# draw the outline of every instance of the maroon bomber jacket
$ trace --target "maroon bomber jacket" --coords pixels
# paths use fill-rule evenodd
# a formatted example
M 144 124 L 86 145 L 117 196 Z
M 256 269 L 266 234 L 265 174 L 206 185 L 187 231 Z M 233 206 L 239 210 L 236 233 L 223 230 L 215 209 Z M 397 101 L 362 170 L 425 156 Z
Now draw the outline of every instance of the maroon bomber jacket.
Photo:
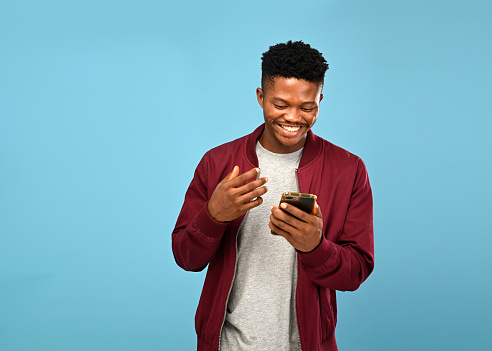
M 298 252 L 298 280 L 296 292 L 296 314 L 302 350 L 336 350 L 335 329 L 337 314 L 335 290 L 355 291 L 374 269 L 373 216 L 372 194 L 365 165 L 360 158 L 337 146 L 309 132 L 297 173 L 300 192 L 315 194 L 323 217 L 323 239 L 316 249 L 307 253 Z M 236 257 L 236 234 L 244 216 L 227 223 L 219 223 L 209 215 L 206 206 L 217 184 L 238 164 L 241 173 L 258 166 L 255 145 L 264 128 L 263 124 L 251 134 L 212 149 L 205 154 L 197 167 L 192 181 L 186 193 L 185 200 L 172 235 L 172 249 L 177 264 L 187 271 L 200 271 L 209 265 L 195 318 L 195 326 L 198 338 L 198 350 L 218 350 L 222 325 L 224 321 L 228 295 L 234 278 Z

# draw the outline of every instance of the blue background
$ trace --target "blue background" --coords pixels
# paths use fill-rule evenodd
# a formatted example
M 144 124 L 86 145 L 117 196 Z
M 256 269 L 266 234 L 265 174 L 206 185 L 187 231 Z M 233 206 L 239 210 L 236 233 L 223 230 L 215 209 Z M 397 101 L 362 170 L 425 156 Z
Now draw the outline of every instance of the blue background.
M 490 329 L 491 303 L 491 155 L 491 5 L 486 1 L 194 1 L 169 3 L 161 1 L 2 1 L 0 8 L 0 350 L 191 350 L 195 348 L 194 315 L 205 273 L 187 273 L 176 266 L 171 251 L 171 232 L 198 160 L 208 149 L 251 132 L 263 119 L 254 92 L 260 81 L 260 56 L 273 44 L 291 39 L 306 41 L 322 52 L 330 65 L 315 133 L 361 156 L 366 162 L 374 193 L 376 270 L 356 293 L 339 293 L 338 339 L 340 350 L 492 350 Z

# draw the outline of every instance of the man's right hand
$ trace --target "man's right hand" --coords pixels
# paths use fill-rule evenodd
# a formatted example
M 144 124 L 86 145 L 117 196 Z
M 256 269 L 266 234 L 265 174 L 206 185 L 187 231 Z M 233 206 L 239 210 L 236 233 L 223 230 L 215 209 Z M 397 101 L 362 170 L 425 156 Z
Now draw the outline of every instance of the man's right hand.
M 216 187 L 208 203 L 207 208 L 210 215 L 218 222 L 226 222 L 234 220 L 244 214 L 249 210 L 260 205 L 263 201 L 261 196 L 267 192 L 267 187 L 263 186 L 268 180 L 266 177 L 260 178 L 243 185 L 240 185 L 252 178 L 256 178 L 259 173 L 259 168 L 254 168 L 240 175 L 239 174 L 239 167 L 235 166 L 232 172 L 227 175 Z

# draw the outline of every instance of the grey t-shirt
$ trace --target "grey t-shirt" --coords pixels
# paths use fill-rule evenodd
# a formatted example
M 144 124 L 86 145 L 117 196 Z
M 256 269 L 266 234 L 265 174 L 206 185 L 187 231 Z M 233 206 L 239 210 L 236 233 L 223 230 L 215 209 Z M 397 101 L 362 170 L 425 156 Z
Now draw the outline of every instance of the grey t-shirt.
M 270 218 L 270 205 L 278 206 L 282 193 L 288 191 L 299 191 L 296 173 L 303 149 L 287 154 L 277 154 L 264 149 L 258 141 L 256 147 L 260 171 L 259 177 L 268 177 L 268 192 L 262 196 L 263 203 L 247 213 L 238 233 L 237 242 L 238 253 L 235 277 L 227 305 L 226 316 L 221 334 L 220 347 L 221 351 L 240 350 L 270 351 L 275 350 L 299 350 L 300 341 L 297 326 L 295 306 L 295 293 L 297 281 L 297 258 L 295 250 L 283 237 L 271 235 L 268 225 Z

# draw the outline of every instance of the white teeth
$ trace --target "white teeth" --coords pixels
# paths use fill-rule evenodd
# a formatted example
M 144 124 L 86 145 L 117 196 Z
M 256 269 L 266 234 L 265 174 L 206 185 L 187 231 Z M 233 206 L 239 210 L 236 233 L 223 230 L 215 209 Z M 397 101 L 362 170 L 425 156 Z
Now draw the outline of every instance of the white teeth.
M 294 132 L 300 129 L 300 126 L 292 126 L 280 125 L 282 128 L 290 132 Z

